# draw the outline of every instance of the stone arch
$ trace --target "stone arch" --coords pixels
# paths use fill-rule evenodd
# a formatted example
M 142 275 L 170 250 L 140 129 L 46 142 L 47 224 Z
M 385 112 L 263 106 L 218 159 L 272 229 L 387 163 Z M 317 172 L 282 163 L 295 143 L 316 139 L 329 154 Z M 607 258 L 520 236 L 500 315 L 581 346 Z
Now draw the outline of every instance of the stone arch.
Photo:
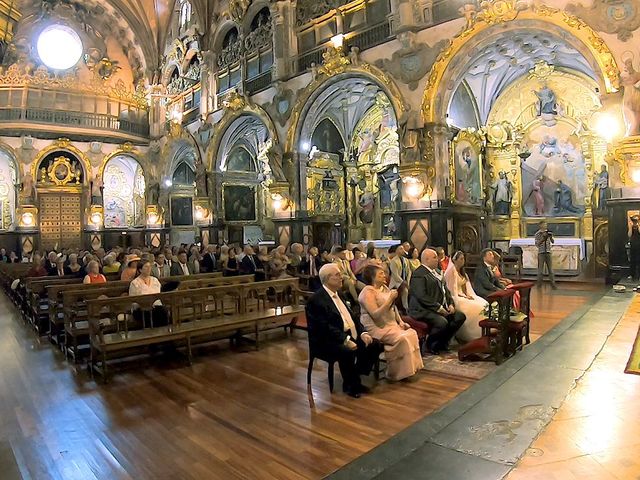
M 145 223 L 145 216 L 147 181 L 142 164 L 131 152 L 117 152 L 108 155 L 101 169 L 101 175 L 104 185 L 103 196 L 105 228 L 121 228 L 142 227 Z
M 251 25 L 253 21 L 260 11 L 261 11 L 265 8 L 269 9 L 269 1 L 260 0 L 262 1 L 253 2 L 248 8 L 243 21 L 242 26 L 243 31 L 245 34 L 251 31 Z M 271 12 L 268 13 L 271 15 Z
M 466 65 L 463 59 L 481 44 L 493 41 L 498 37 L 523 28 L 557 33 L 586 58 L 590 62 L 602 92 L 613 93 L 619 89 L 619 71 L 614 56 L 602 38 L 582 20 L 560 9 L 541 4 L 535 5 L 528 2 L 498 1 L 489 3 L 481 10 L 470 9 L 466 11 L 467 25 L 440 54 L 431 69 L 425 89 L 422 108 L 423 118 L 426 123 L 444 123 L 449 102 L 455 91 L 454 87 Z
M 30 172 L 34 183 L 37 181 L 38 167 L 43 159 L 52 152 L 59 151 L 64 151 L 76 157 L 83 169 L 83 184 L 86 185 L 90 178 L 92 171 L 90 161 L 84 153 L 76 147 L 70 143 L 69 139 L 59 139 L 38 152 L 32 163 Z

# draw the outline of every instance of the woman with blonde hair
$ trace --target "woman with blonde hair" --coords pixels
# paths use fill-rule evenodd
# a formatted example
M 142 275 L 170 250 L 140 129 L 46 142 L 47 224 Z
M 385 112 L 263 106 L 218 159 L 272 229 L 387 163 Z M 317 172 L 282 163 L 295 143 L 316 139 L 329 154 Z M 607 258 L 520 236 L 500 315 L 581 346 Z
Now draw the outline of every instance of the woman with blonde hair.
M 361 307 L 361 322 L 369 334 L 383 343 L 385 347 L 385 357 L 387 361 L 386 377 L 391 381 L 397 381 L 413 376 L 423 368 L 423 363 L 417 333 L 406 323 L 402 319 L 395 305 L 398 294 L 397 290 L 390 290 L 386 284 L 387 279 L 384 271 L 380 266 L 370 265 L 363 269 L 363 280 L 367 285 L 361 292 L 358 299 Z

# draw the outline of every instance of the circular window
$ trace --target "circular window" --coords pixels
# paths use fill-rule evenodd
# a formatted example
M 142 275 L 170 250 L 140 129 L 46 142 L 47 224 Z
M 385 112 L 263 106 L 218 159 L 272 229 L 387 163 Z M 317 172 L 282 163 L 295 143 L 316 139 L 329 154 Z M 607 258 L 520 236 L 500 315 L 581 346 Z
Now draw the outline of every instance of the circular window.
M 61 25 L 52 25 L 43 30 L 39 36 L 37 42 L 37 49 L 39 57 L 48 68 L 56 70 L 65 70 L 71 68 L 80 60 L 83 50 L 82 43 L 79 36 L 71 28 Z

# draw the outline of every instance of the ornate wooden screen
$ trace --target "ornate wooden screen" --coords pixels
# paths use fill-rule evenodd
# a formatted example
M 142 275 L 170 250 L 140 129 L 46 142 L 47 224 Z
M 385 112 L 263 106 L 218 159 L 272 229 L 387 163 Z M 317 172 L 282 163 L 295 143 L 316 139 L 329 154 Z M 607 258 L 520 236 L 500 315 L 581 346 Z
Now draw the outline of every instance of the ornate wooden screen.
M 49 249 L 65 247 L 68 248 L 79 248 L 81 245 L 82 212 L 81 207 L 81 196 L 78 194 L 42 194 L 40 197 L 40 217 L 41 245 L 42 249 Z

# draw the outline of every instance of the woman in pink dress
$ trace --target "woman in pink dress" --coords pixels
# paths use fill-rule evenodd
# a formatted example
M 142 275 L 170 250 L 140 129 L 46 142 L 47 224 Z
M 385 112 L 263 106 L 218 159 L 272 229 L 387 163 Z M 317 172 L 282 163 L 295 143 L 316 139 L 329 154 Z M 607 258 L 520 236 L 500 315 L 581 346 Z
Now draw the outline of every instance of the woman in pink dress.
M 368 333 L 384 344 L 387 363 L 386 377 L 391 381 L 397 381 L 413 376 L 423 368 L 423 362 L 420 351 L 418 337 L 415 331 L 406 323 L 402 319 L 394 305 L 398 295 L 397 290 L 390 290 L 386 285 L 386 275 L 383 269 L 374 265 L 368 265 L 363 272 L 363 280 L 367 285 L 361 292 L 358 299 L 361 307 L 361 321 Z

